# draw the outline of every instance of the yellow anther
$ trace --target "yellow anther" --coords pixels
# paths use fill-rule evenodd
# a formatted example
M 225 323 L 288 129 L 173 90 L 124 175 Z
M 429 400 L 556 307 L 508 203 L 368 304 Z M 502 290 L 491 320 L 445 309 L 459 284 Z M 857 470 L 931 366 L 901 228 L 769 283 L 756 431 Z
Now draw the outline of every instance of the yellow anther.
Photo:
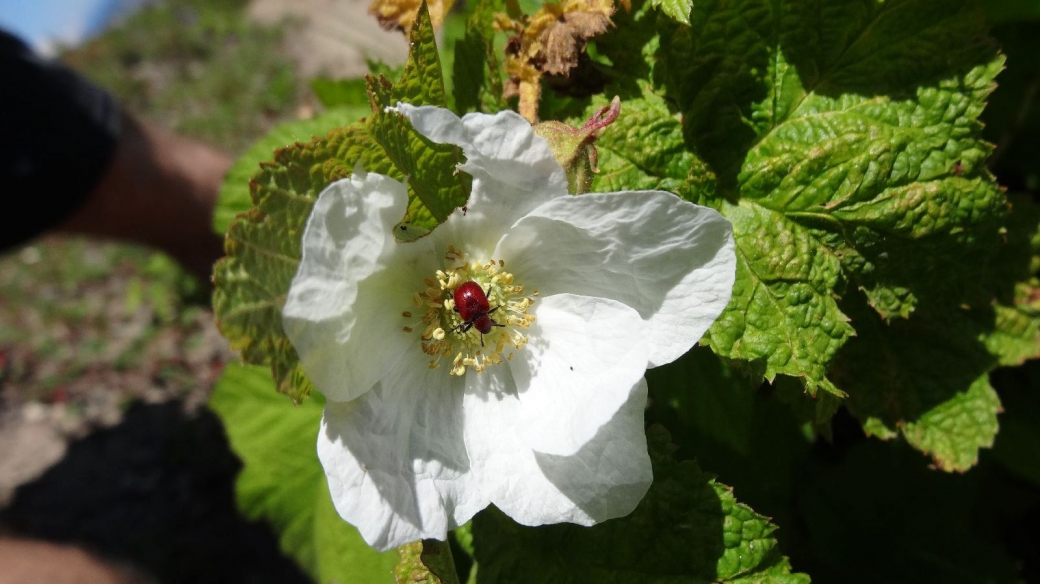
M 504 260 L 472 258 L 450 245 L 445 255 L 446 264 L 434 272 L 435 278 L 423 278 L 423 291 L 412 296 L 416 306 L 423 307 L 421 343 L 422 351 L 434 358 L 430 360 L 430 369 L 437 368 L 440 358 L 451 359 L 450 375 L 463 375 L 470 369 L 478 373 L 491 366 L 513 358 L 512 348 L 520 348 L 527 342 L 525 337 L 516 330 L 529 327 L 536 317 L 526 313 L 534 299 L 522 295 L 523 287 L 514 283 L 514 275 L 504 270 Z M 491 310 L 484 314 L 465 311 L 469 315 L 477 314 L 465 322 L 460 313 L 455 311 L 454 292 L 461 284 L 475 282 L 484 293 Z M 477 317 L 489 319 L 493 326 L 483 334 L 476 324 Z M 411 318 L 411 311 L 402 314 Z

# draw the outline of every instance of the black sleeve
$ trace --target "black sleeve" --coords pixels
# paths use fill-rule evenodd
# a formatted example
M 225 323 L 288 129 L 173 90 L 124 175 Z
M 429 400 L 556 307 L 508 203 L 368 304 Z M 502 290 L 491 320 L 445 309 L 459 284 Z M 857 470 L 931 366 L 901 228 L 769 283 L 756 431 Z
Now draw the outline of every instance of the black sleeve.
M 28 240 L 61 222 L 75 211 L 102 177 L 113 157 L 122 121 L 118 104 L 114 98 L 61 65 L 40 58 L 14 36 L 0 30 L 0 190 L 6 203 L 0 215 L 0 249 L 6 249 Z

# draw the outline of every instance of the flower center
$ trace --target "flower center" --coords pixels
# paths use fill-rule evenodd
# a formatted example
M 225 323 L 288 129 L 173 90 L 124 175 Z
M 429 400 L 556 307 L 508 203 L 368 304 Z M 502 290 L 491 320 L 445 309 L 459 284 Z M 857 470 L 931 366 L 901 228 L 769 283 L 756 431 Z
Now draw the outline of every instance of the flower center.
M 512 359 L 515 351 L 527 344 L 527 338 L 521 331 L 530 327 L 536 318 L 527 312 L 538 291 L 525 296 L 523 286 L 517 283 L 512 273 L 505 271 L 505 263 L 501 260 L 473 261 L 450 245 L 444 259 L 446 268 L 436 271 L 435 276 L 424 279 L 425 289 L 413 294 L 413 304 L 423 312 L 421 319 L 421 348 L 430 357 L 430 369 L 438 368 L 442 359 L 450 359 L 452 366 L 449 374 L 462 376 L 470 368 L 481 373 L 486 367 Z M 466 300 L 466 306 L 456 307 L 456 300 L 459 296 Z M 419 325 L 405 326 L 403 330 L 411 334 Z M 413 313 L 406 311 L 401 315 L 410 319 Z

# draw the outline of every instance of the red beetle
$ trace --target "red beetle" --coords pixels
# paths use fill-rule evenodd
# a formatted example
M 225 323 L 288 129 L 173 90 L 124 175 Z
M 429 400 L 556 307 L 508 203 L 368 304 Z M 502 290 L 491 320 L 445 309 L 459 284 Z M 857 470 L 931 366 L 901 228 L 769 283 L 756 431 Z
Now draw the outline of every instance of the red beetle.
M 468 281 L 455 288 L 453 295 L 455 305 L 454 309 L 464 321 L 451 330 L 466 333 L 472 328 L 476 328 L 481 334 L 481 343 L 484 347 L 483 335 L 490 333 L 493 327 L 504 327 L 505 325 L 494 322 L 489 315 L 500 307 L 491 308 L 487 295 L 489 291 L 484 291 L 475 281 Z

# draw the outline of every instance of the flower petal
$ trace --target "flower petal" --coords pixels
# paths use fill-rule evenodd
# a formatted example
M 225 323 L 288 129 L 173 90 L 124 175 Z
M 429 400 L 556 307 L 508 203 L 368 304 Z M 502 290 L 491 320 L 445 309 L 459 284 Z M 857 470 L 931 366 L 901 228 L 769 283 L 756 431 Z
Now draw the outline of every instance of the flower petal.
M 403 217 L 407 204 L 407 194 L 403 184 L 382 175 L 358 172 L 351 178 L 333 183 L 319 195 L 303 236 L 301 260 L 283 308 L 283 328 L 300 358 L 304 371 L 319 390 L 332 400 L 349 400 L 367 391 L 389 371 L 404 352 L 417 344 L 417 336 L 401 332 L 405 324 L 401 312 L 411 306 L 411 295 L 421 278 L 418 266 L 425 256 L 433 257 L 429 242 L 419 241 L 407 246 L 397 244 L 393 237 L 393 226 Z
M 612 418 L 628 398 L 632 387 L 642 378 L 646 368 L 648 346 L 644 338 L 645 323 L 633 309 L 613 300 L 564 294 L 559 294 L 539 300 L 534 306 L 536 321 L 529 331 L 529 341 L 509 364 L 519 392 L 520 409 L 519 428 L 528 446 L 542 453 L 567 456 L 575 454 Z
M 433 232 L 448 236 L 448 241 L 464 241 L 491 252 L 500 236 L 517 220 L 542 203 L 569 194 L 565 172 L 555 158 L 547 142 L 535 134 L 530 123 L 514 112 L 505 111 L 492 115 L 475 113 L 459 118 L 448 110 L 429 106 L 418 107 L 402 103 L 395 108 L 408 118 L 417 131 L 434 142 L 454 144 L 462 148 L 467 160 L 459 168 L 473 176 L 473 186 L 465 214 L 458 210 L 451 217 L 459 216 L 454 223 L 451 218 Z M 465 234 L 456 232 L 457 225 L 469 228 Z M 489 244 L 483 240 L 493 237 Z
M 650 347 L 649 363 L 651 367 L 671 362 L 686 352 L 699 340 L 730 301 L 736 264 L 731 224 L 713 209 L 694 205 L 662 191 L 641 192 L 594 193 L 551 200 L 521 219 L 501 241 L 494 257 L 505 259 L 512 273 L 523 274 L 524 283 L 544 296 L 564 292 L 617 300 L 635 309 L 650 325 L 647 337 Z
M 465 437 L 474 472 L 478 477 L 485 497 L 516 521 L 527 526 L 564 522 L 590 525 L 630 513 L 645 494 L 652 480 L 652 472 L 646 444 L 643 419 L 647 396 L 646 383 L 642 378 L 631 388 L 621 409 L 583 446 L 571 456 L 550 455 L 532 451 L 521 436 L 520 403 L 515 394 L 497 390 L 500 383 L 483 384 L 480 377 L 470 375 L 465 400 Z M 495 368 L 495 375 L 508 376 L 508 368 Z
M 430 371 L 421 357 L 405 363 L 363 396 L 350 402 L 327 402 L 318 439 L 318 455 L 326 473 L 335 507 L 343 518 L 357 527 L 367 543 L 381 551 L 423 538 L 445 539 L 447 531 L 464 523 L 488 503 L 473 481 L 463 439 L 463 380 L 448 376 L 444 370 Z

